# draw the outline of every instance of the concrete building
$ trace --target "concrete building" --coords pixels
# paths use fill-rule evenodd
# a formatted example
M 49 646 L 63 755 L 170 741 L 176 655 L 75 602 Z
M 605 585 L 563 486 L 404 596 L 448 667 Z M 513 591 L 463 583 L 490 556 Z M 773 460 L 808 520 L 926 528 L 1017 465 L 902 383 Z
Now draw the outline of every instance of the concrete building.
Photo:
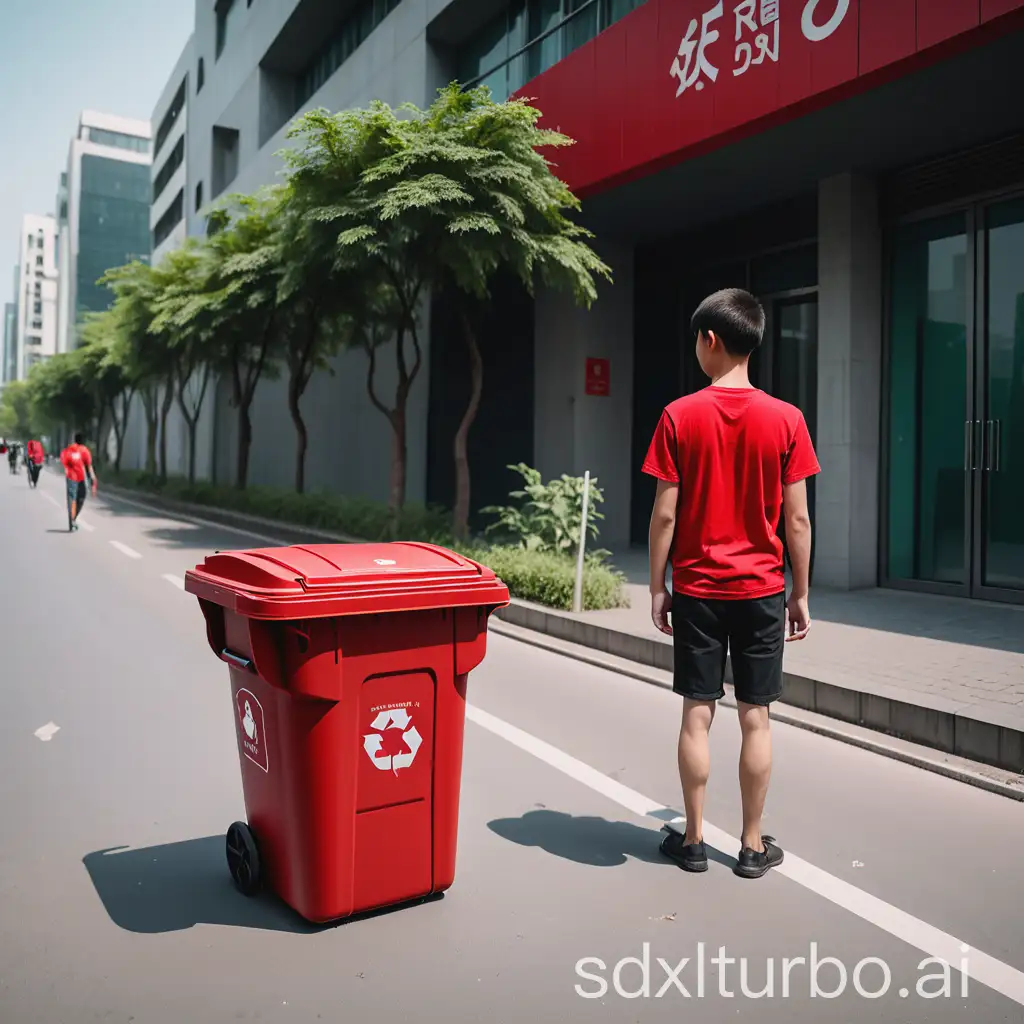
M 484 402 L 470 442 L 475 508 L 502 498 L 513 482 L 504 464 L 526 460 L 547 474 L 593 472 L 606 492 L 604 544 L 644 543 L 653 488 L 639 467 L 662 407 L 677 395 L 703 386 L 687 325 L 691 309 L 708 292 L 727 285 L 748 286 L 764 300 L 770 325 L 754 369 L 758 385 L 802 407 L 824 467 L 814 486 L 815 582 L 845 588 L 882 585 L 1011 601 L 1024 600 L 1024 533 L 1019 515 L 1024 458 L 1024 112 L 1007 100 L 1024 87 L 1024 0 L 958 0 L 926 5 L 907 0 L 759 0 L 375 0 L 338 4 L 321 0 L 197 3 L 187 145 L 189 234 L 204 233 L 204 208 L 225 191 L 251 191 L 276 179 L 288 124 L 304 108 L 428 101 L 450 79 L 489 84 L 497 97 L 525 95 L 578 144 L 557 154 L 557 171 L 584 200 L 584 216 L 617 278 L 586 315 L 557 295 L 527 296 L 511 285 L 498 285 L 486 334 Z M 382 499 L 387 495 L 390 427 L 365 397 L 365 358 L 350 353 L 313 381 L 304 403 L 311 432 L 307 477 L 311 485 Z M 409 497 L 451 503 L 451 436 L 466 400 L 467 373 L 449 303 L 435 295 L 425 316 L 425 361 L 409 402 Z M 266 381 L 255 398 L 253 482 L 289 486 L 293 472 L 293 438 L 282 382 Z M 236 427 L 222 387 L 217 391 L 212 473 L 230 480 Z
M 151 139 L 149 123 L 85 110 L 70 144 L 67 171 L 62 175 L 58 193 L 58 211 L 60 263 L 60 290 L 58 300 L 58 351 L 67 351 L 77 346 L 78 326 L 86 313 L 106 309 L 111 301 L 110 291 L 96 282 L 108 270 L 137 258 L 148 260 L 150 252 L 151 162 Z
M 150 221 L 152 262 L 155 266 L 166 253 L 180 246 L 186 236 L 186 208 L 195 199 L 190 194 L 186 155 L 190 76 L 193 68 L 193 42 L 190 36 L 153 111 L 151 123 L 155 128 L 152 169 L 152 187 Z
M 15 368 L 13 380 L 25 380 L 34 365 L 54 355 L 57 350 L 57 222 L 53 216 L 23 215 L 19 244 L 18 283 L 15 291 L 16 319 Z
M 0 363 L 0 386 L 15 379 L 17 363 L 17 307 L 15 303 L 4 303 L 3 337 L 3 347 L 0 351 L 1 358 Z

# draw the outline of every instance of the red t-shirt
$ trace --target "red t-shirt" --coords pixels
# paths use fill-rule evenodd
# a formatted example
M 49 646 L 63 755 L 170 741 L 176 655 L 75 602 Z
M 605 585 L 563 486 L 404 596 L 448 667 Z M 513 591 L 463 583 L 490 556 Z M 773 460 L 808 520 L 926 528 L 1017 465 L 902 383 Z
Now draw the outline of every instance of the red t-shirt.
M 92 467 L 91 458 L 91 453 L 85 445 L 70 444 L 61 455 L 61 461 L 65 469 L 67 480 L 74 482 L 85 482 L 87 466 L 90 471 Z
M 27 446 L 27 454 L 29 459 L 36 464 L 41 464 L 45 458 L 45 453 L 41 442 L 33 440 L 28 442 Z
M 712 386 L 673 402 L 664 411 L 644 462 L 643 472 L 681 486 L 672 554 L 674 592 L 705 599 L 756 599 L 784 591 L 783 546 L 777 534 L 784 486 L 817 474 L 820 469 L 803 415 L 797 408 L 756 389 L 734 389 Z

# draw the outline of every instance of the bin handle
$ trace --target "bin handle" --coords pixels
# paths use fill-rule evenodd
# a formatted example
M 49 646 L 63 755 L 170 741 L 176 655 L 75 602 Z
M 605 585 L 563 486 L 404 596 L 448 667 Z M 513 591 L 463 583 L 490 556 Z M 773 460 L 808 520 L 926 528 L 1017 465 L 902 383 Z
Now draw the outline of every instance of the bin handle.
M 246 658 L 231 651 L 227 648 L 224 648 L 221 653 L 221 659 L 245 671 L 253 671 L 253 664 L 251 659 Z

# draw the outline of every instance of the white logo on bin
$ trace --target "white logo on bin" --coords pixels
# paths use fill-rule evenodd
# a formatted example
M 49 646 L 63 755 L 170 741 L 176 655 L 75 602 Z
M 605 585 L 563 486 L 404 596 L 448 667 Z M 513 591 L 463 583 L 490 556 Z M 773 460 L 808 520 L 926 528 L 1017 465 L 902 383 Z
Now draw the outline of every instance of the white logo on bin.
M 241 729 L 239 738 L 242 751 L 246 758 L 258 766 L 265 772 L 269 772 L 268 754 L 266 745 L 264 716 L 261 704 L 252 692 L 241 687 L 236 693 L 236 708 Z
M 374 560 L 375 564 L 382 566 L 392 566 L 397 564 L 396 560 L 388 559 L 383 559 L 379 558 Z
M 371 728 L 377 731 L 364 735 L 364 748 L 376 768 L 382 771 L 393 771 L 396 775 L 400 769 L 411 767 L 423 739 L 411 722 L 410 715 L 405 708 L 390 710 L 383 710 L 372 721 Z

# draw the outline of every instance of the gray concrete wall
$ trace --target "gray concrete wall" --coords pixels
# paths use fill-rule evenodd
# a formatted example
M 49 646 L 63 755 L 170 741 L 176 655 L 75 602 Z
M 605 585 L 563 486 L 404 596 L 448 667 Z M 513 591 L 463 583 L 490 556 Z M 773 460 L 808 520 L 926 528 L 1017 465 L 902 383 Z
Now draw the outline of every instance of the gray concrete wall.
M 239 130 L 239 172 L 225 192 L 252 192 L 279 179 L 282 163 L 277 153 L 287 144 L 287 125 L 268 137 L 267 127 L 281 102 L 281 83 L 258 66 L 298 3 L 294 0 L 263 0 L 232 15 L 227 41 L 219 60 L 214 60 L 215 21 L 213 4 L 197 5 L 194 55 L 205 60 L 205 87 L 196 95 L 194 74 L 189 95 L 188 153 L 190 192 L 202 180 L 207 209 L 211 196 L 213 126 L 218 125 Z M 367 358 L 361 351 L 340 354 L 332 363 L 333 374 L 318 374 L 311 382 L 302 404 L 311 440 L 307 460 L 307 486 L 385 500 L 388 492 L 391 436 L 389 423 L 371 404 L 366 393 Z M 424 105 L 447 80 L 447 70 L 426 42 L 426 25 L 446 4 L 445 0 L 404 0 L 304 106 L 343 110 L 379 99 L 394 105 L 409 101 Z M 295 432 L 286 404 L 286 382 L 282 380 L 261 382 L 253 404 L 254 448 L 249 480 L 254 484 L 292 486 L 295 470 Z M 424 365 L 410 395 L 408 411 L 408 499 L 423 500 L 426 492 L 426 437 L 429 361 L 429 323 L 423 322 Z M 216 446 L 217 479 L 228 482 L 234 478 L 236 425 L 235 411 L 227 406 L 229 391 L 223 384 L 212 397 L 208 441 Z M 390 406 L 396 377 L 392 346 L 381 354 L 378 392 Z M 206 218 L 189 203 L 189 234 L 203 235 Z
M 598 300 L 589 311 L 578 308 L 570 296 L 541 291 L 536 304 L 535 367 L 535 463 L 546 479 L 565 473 L 581 476 L 587 469 L 596 477 L 605 497 L 600 545 L 628 544 L 630 532 L 631 465 L 631 434 L 633 391 L 633 249 L 606 245 L 600 247 L 601 255 L 614 271 L 614 285 L 600 284 Z M 610 394 L 604 398 L 585 394 L 585 369 L 587 357 L 606 358 L 610 361 Z
M 819 189 L 819 250 L 818 456 L 823 470 L 817 484 L 815 583 L 849 589 L 877 586 L 878 576 L 880 419 L 882 340 L 882 243 L 876 184 L 872 180 L 843 173 L 821 181 Z

